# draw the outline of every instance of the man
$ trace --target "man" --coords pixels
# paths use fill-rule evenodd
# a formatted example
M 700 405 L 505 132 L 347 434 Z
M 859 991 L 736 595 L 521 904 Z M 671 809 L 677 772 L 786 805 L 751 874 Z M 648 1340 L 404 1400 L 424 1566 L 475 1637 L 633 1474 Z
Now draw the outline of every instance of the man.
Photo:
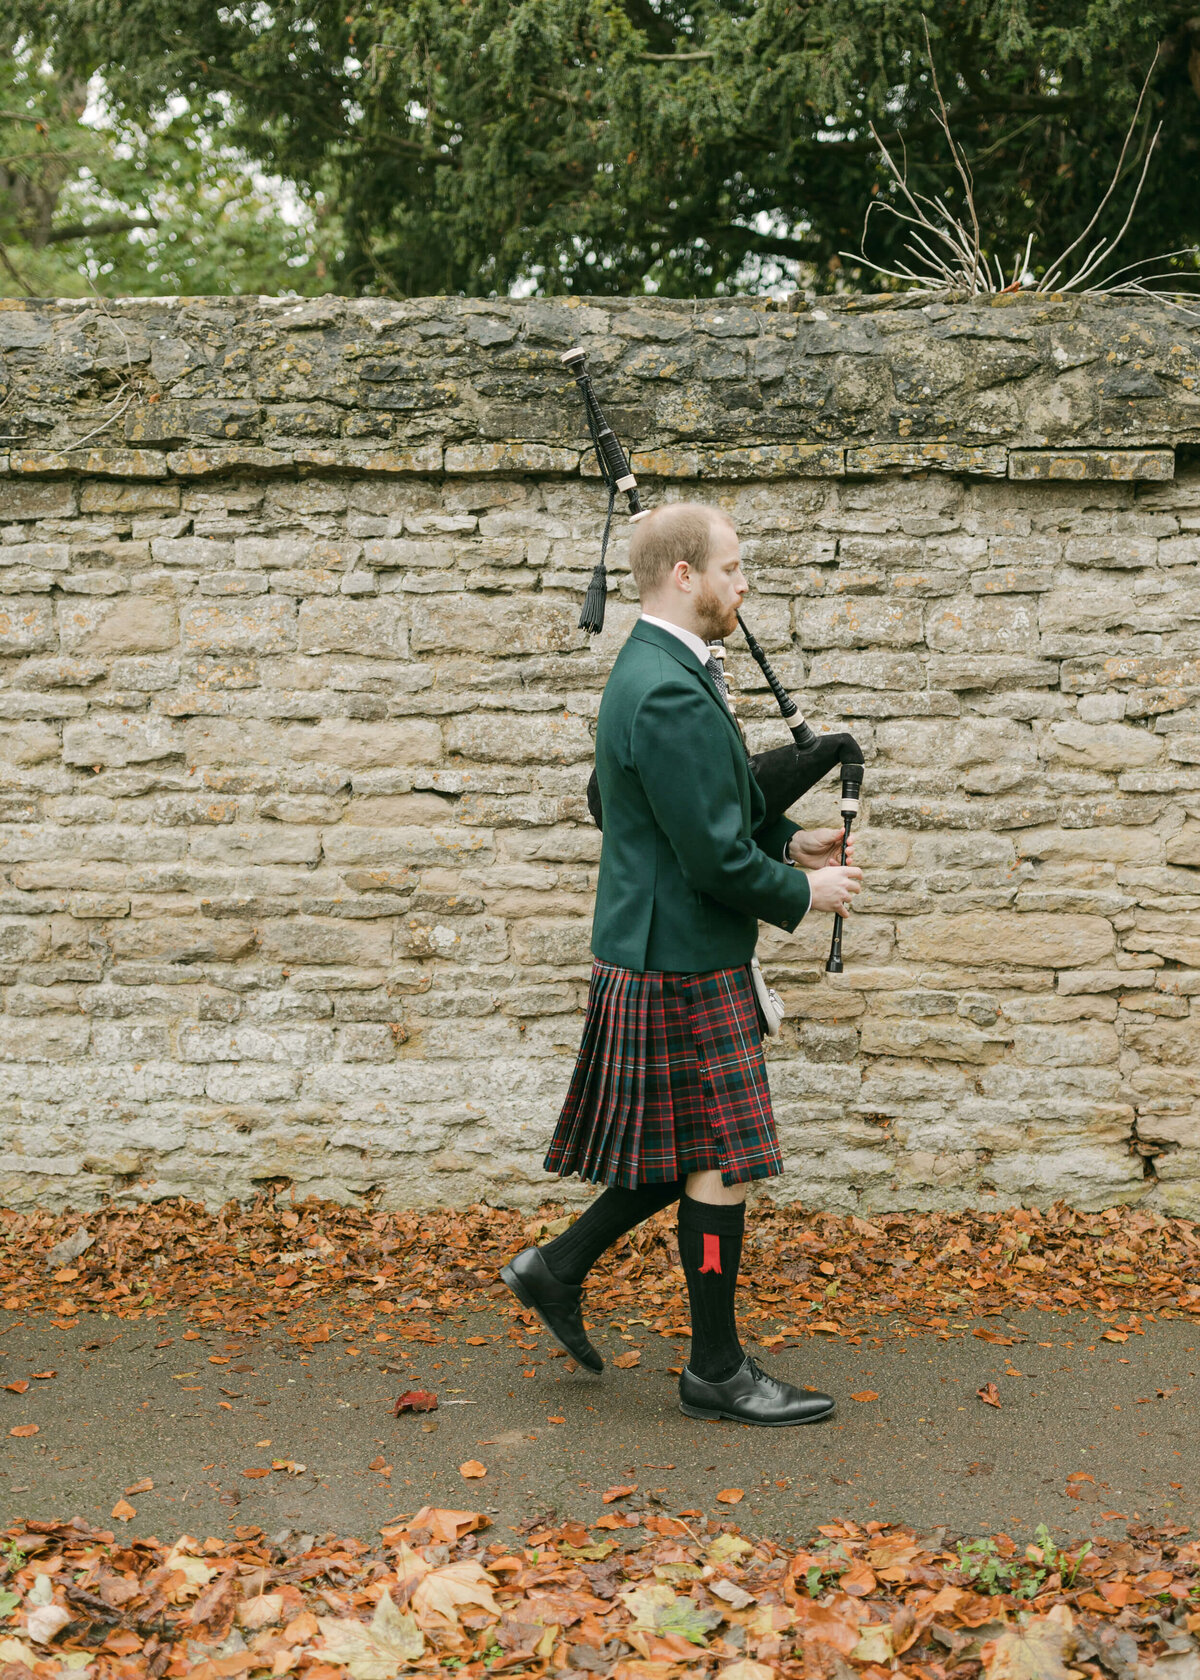
M 680 1381 L 680 1408 L 690 1416 L 765 1425 L 800 1425 L 829 1415 L 834 1401 L 769 1377 L 740 1346 L 734 1310 L 748 1182 L 782 1172 L 750 968 L 761 918 L 791 933 L 809 909 L 846 915 L 862 871 L 831 861 L 840 852 L 841 830 L 800 831 L 786 817 L 765 825 L 765 806 L 729 705 L 723 674 L 704 642 L 730 635 L 747 588 L 733 523 L 715 508 L 685 503 L 664 506 L 636 525 L 629 559 L 643 612 L 609 674 L 596 727 L 596 767 L 605 821 L 591 949 L 595 958 L 580 1056 L 545 1163 L 548 1170 L 603 1183 L 608 1187 L 562 1235 L 540 1249 L 528 1248 L 502 1269 L 501 1277 L 581 1365 L 598 1373 L 604 1363 L 584 1331 L 582 1281 L 600 1253 L 652 1213 L 678 1200 L 679 1249 L 691 1306 L 692 1348 Z

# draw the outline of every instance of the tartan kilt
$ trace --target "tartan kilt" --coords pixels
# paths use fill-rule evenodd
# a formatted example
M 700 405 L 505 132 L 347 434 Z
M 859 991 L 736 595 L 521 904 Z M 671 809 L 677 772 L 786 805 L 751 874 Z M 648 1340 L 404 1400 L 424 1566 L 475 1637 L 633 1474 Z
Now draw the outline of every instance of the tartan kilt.
M 749 966 L 698 973 L 640 972 L 594 961 L 581 1046 L 569 1090 L 544 1162 L 547 1171 L 627 1188 L 669 1182 L 696 1170 L 719 1169 L 726 1185 L 776 1175 L 783 1171 Z

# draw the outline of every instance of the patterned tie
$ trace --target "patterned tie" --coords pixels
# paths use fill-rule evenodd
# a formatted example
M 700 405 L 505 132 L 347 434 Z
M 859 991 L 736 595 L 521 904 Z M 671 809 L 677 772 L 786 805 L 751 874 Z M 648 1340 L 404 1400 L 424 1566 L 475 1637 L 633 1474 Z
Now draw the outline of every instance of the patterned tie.
M 714 656 L 710 656 L 705 666 L 725 704 L 731 707 L 729 690 L 721 661 Z

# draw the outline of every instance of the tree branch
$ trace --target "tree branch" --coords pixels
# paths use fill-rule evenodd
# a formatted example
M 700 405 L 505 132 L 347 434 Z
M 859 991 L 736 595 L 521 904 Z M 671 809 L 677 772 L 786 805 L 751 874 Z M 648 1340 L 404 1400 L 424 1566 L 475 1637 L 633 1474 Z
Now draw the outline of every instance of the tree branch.
M 158 225 L 158 218 L 115 217 L 91 223 L 72 223 L 53 230 L 46 237 L 45 244 L 60 243 L 86 237 L 97 237 L 142 228 L 152 228 Z
M 643 51 L 636 56 L 641 60 L 656 62 L 687 62 L 707 60 L 713 60 L 716 56 L 714 52 L 698 50 L 691 52 L 660 53 Z

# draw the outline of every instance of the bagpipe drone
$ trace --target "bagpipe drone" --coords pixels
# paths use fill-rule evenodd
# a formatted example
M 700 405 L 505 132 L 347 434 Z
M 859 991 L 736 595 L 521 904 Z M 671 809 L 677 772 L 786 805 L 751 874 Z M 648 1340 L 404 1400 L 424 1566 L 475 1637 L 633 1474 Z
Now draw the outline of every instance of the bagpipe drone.
M 836 765 L 840 765 L 843 864 L 852 822 L 858 811 L 865 766 L 861 747 L 849 732 L 817 735 L 803 718 L 794 699 L 786 691 L 739 613 L 738 622 L 750 653 L 761 670 L 793 737 L 791 744 L 749 756 L 750 768 L 766 800 L 768 823 L 782 815 Z M 645 517 L 636 480 L 622 446 L 606 420 L 595 393 L 583 348 L 574 348 L 562 355 L 563 364 L 572 372 L 583 399 L 588 428 L 601 475 L 608 492 L 608 506 L 599 561 L 592 574 L 579 623 L 590 634 L 603 629 L 607 586 L 606 556 L 617 494 L 625 494 L 633 521 Z M 842 972 L 842 917 L 836 916 L 826 973 Z M 586 788 L 589 810 L 598 828 L 602 828 L 602 806 L 595 769 Z

